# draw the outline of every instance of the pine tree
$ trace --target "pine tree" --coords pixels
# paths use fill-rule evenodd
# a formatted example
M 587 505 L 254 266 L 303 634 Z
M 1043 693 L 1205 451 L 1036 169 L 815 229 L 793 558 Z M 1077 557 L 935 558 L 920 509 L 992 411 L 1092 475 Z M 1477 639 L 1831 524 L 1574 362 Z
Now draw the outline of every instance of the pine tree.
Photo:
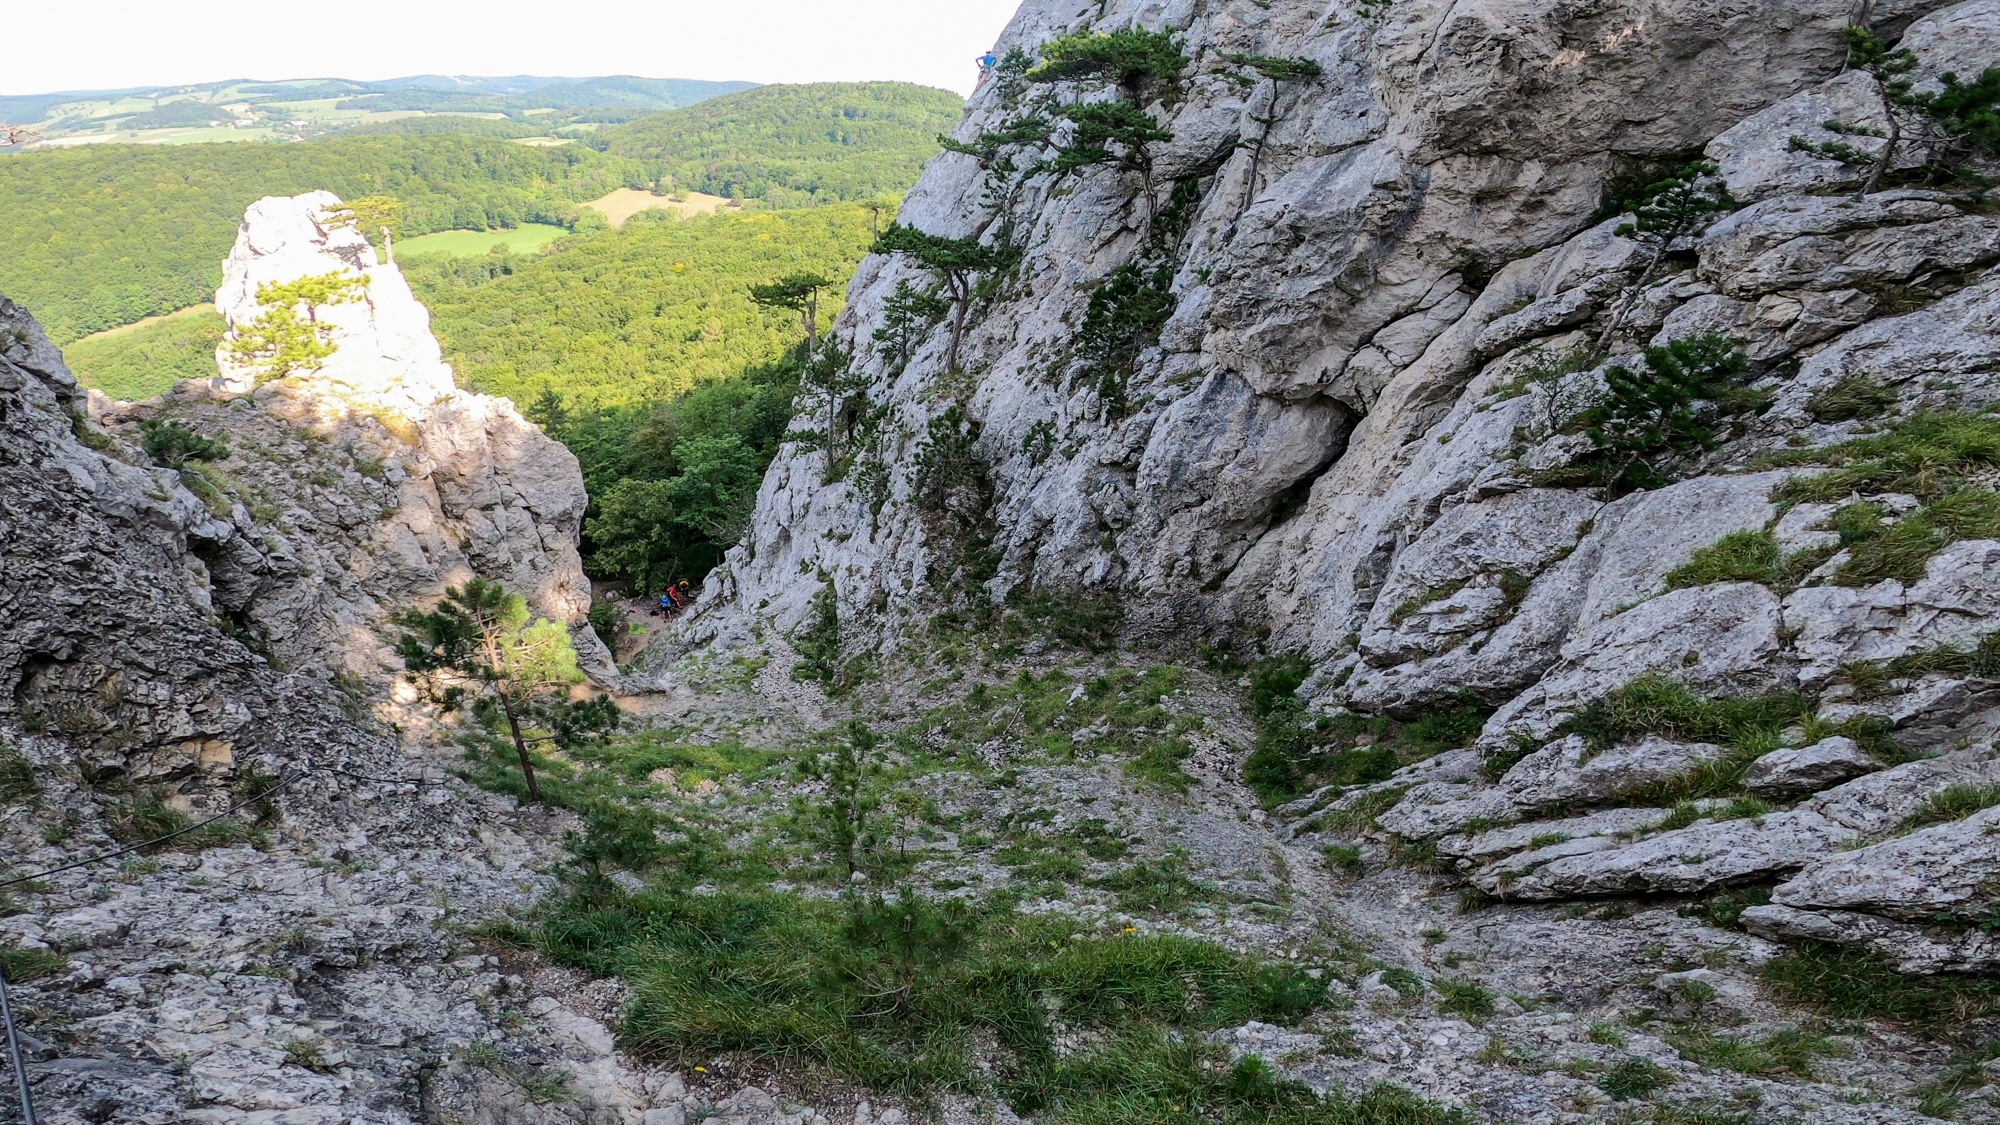
M 260 384 L 301 371 L 317 371 L 338 348 L 331 342 L 331 327 L 319 323 L 317 313 L 321 307 L 365 301 L 368 276 L 337 271 L 284 283 L 265 283 L 256 290 L 261 314 L 248 325 L 238 327 L 226 349 L 241 362 L 263 369 L 256 379 Z
M 1585 413 L 1586 432 L 1599 449 L 1606 471 L 1602 480 L 1607 496 L 1615 496 L 1628 481 L 1643 489 L 1667 482 L 1656 461 L 1711 450 L 1718 445 L 1716 430 L 1702 406 L 1728 398 L 1738 388 L 1749 362 L 1732 341 L 1713 335 L 1678 340 L 1644 349 L 1645 369 L 1638 371 L 1616 364 L 1605 371 L 1609 398 Z
M 1710 222 L 1736 205 L 1725 184 L 1719 178 L 1717 165 L 1697 161 L 1685 165 L 1643 188 L 1637 195 L 1625 201 L 1635 219 L 1616 228 L 1619 236 L 1635 239 L 1652 251 L 1640 277 L 1623 298 L 1592 351 L 1593 361 L 1606 355 L 1635 302 L 1658 270 L 1676 241 L 1704 230 Z
M 578 704 L 569 699 L 570 688 L 585 681 L 566 627 L 559 622 L 532 618 L 523 599 L 497 583 L 474 577 L 463 586 L 450 588 L 434 611 L 407 610 L 392 619 L 404 631 L 393 646 L 407 669 L 424 679 L 430 697 L 449 712 L 469 703 L 478 709 L 492 708 L 506 722 L 531 801 L 543 799 L 523 725 L 539 718 L 549 723 L 556 733 L 533 740 L 569 743 L 601 735 L 618 724 L 618 711 L 608 696 Z
M 750 285 L 749 290 L 753 301 L 761 306 L 798 312 L 808 336 L 806 359 L 809 365 L 817 351 L 817 314 L 821 290 L 833 285 L 832 281 L 815 273 L 798 273 L 770 283 Z
M 976 240 L 933 235 L 893 221 L 872 248 L 872 253 L 897 253 L 909 256 L 938 277 L 949 294 L 953 311 L 952 332 L 946 360 L 947 370 L 958 371 L 958 357 L 968 311 L 974 295 L 974 277 L 1004 264 L 1004 249 L 986 245 Z
M 183 469 L 191 461 L 214 461 L 229 458 L 231 451 L 226 443 L 204 437 L 172 422 L 154 419 L 140 421 L 143 449 L 156 465 L 177 470 Z

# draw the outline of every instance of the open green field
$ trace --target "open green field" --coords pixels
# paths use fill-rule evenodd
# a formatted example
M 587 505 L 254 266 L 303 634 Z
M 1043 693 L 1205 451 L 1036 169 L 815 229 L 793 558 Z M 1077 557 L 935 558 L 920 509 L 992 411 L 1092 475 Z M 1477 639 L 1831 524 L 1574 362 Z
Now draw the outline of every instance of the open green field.
M 523 223 L 518 228 L 485 231 L 469 230 L 444 231 L 397 242 L 395 249 L 398 257 L 427 254 L 443 254 L 459 256 L 484 255 L 501 246 L 513 253 L 529 253 L 570 232 L 563 227 L 537 223 Z

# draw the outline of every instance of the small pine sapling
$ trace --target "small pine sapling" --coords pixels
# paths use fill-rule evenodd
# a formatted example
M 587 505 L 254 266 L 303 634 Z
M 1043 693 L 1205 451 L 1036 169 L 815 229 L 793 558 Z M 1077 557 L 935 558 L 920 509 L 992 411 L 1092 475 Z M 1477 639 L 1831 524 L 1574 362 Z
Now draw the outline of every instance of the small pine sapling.
M 1585 413 L 1586 432 L 1603 458 L 1603 486 L 1608 496 L 1616 496 L 1627 482 L 1646 489 L 1668 482 L 1660 464 L 1670 458 L 1711 450 L 1719 444 L 1712 416 L 1718 403 L 1738 392 L 1749 361 L 1728 339 L 1712 335 L 1678 340 L 1644 349 L 1644 371 L 1613 365 L 1606 370 L 1607 399 Z
M 1697 234 L 1736 204 L 1725 184 L 1717 178 L 1720 169 L 1711 163 L 1698 161 L 1687 164 L 1642 189 L 1638 195 L 1626 202 L 1634 220 L 1617 227 L 1618 236 L 1635 239 L 1652 251 L 1639 278 L 1620 303 L 1592 351 L 1592 362 L 1604 358 L 1636 301 L 1678 240 Z
M 979 929 L 980 918 L 962 900 L 932 902 L 903 889 L 891 900 L 881 895 L 857 896 L 849 903 L 845 937 L 854 948 L 871 951 L 874 962 L 855 974 L 866 1000 L 885 1005 L 885 1010 L 867 1015 L 891 1017 L 902 1015 L 910 1006 L 918 986 L 928 976 L 957 962 Z
M 225 443 L 204 437 L 170 421 L 149 419 L 141 422 L 142 446 L 147 455 L 156 465 L 176 470 L 184 469 L 191 461 L 216 461 L 229 458 L 231 451 Z
M 617 709 L 607 696 L 588 703 L 572 703 L 569 690 L 584 681 L 567 629 L 561 622 L 532 618 L 523 598 L 490 581 L 475 577 L 462 586 L 450 588 L 435 610 L 407 610 L 391 619 L 405 632 L 393 644 L 406 669 L 420 677 L 431 700 L 448 712 L 470 702 L 478 713 L 492 709 L 505 721 L 519 760 L 529 799 L 539 802 L 542 798 L 528 743 L 583 738 L 617 725 Z M 558 733 L 530 740 L 523 725 L 539 718 L 550 720 Z
M 893 375 L 900 375 L 907 366 L 913 352 L 925 333 L 951 310 L 952 302 L 934 291 L 913 285 L 908 279 L 902 279 L 884 303 L 881 327 L 874 332 L 872 337 L 882 358 L 889 366 Z
M 828 752 L 802 758 L 797 769 L 802 777 L 822 783 L 822 791 L 817 800 L 806 802 L 799 810 L 806 832 L 844 869 L 846 881 L 852 883 L 877 843 L 870 821 L 880 802 L 878 782 L 883 770 L 878 736 L 861 720 L 850 720 L 843 738 Z

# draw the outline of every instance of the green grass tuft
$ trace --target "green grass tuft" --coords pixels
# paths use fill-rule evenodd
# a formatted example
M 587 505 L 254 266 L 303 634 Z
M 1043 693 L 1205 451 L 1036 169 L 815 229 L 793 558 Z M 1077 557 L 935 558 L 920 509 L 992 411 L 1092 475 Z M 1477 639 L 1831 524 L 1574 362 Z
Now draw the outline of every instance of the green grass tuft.
M 1982 784 L 1967 782 L 1951 784 L 1930 796 L 1903 824 L 1907 830 L 1935 824 L 1959 821 L 1983 810 L 2000 804 L 2000 784 Z
M 1727 534 L 1714 544 L 1697 551 L 1690 562 L 1669 572 L 1665 578 L 1667 588 L 1672 590 L 1732 581 L 1742 581 L 1771 584 L 1779 580 L 1781 552 L 1775 535 L 1768 530 L 1742 530 Z
M 70 963 L 66 956 L 51 950 L 27 949 L 9 946 L 0 948 L 0 972 L 4 972 L 6 981 L 11 984 L 25 983 L 57 974 L 67 969 Z
M 1645 1098 L 1657 1090 L 1671 1084 L 1673 1077 L 1650 1060 L 1636 1056 L 1629 1056 L 1595 1078 L 1596 1084 L 1615 1100 L 1622 1101 Z
M 1811 1006 L 1830 1014 L 1854 1018 L 1885 1018 L 1909 1021 L 1931 1036 L 1948 1037 L 1972 1021 L 2000 1014 L 2000 979 L 1944 973 L 1922 977 L 1897 971 L 1893 964 L 1874 954 L 1832 945 L 1806 942 L 1797 944 L 1785 954 L 1766 963 L 1758 970 L 1762 980 L 1779 998 Z
M 1781 502 L 1838 502 L 1853 494 L 1910 493 L 1929 500 L 1956 488 L 1968 474 L 2000 465 L 2000 417 L 1986 414 L 1952 413 L 1924 413 L 1905 419 L 1891 431 L 1822 449 L 1785 452 L 1767 460 L 1776 465 L 1829 465 L 1832 471 L 1786 481 L 1773 496 Z
M 1844 1045 L 1817 1032 L 1798 1028 L 1785 1028 L 1757 1038 L 1719 1035 L 1702 1029 L 1667 1035 L 1667 1039 L 1682 1057 L 1706 1068 L 1725 1069 L 1760 1077 L 1788 1076 L 1805 1080 L 1815 1079 L 1815 1060 L 1825 1057 L 1844 1057 L 1850 1052 Z
M 1439 997 L 1438 1006 L 1441 1011 L 1475 1022 L 1491 1017 L 1496 1011 L 1496 996 L 1477 982 L 1468 978 L 1439 979 L 1435 984 Z
M 1981 638 L 1971 649 L 1943 646 L 1884 661 L 1861 661 L 1844 665 L 1841 670 L 1843 677 L 1854 686 L 1857 697 L 1865 699 L 1880 695 L 1890 681 L 1937 673 L 1988 679 L 2000 679 L 2000 632 Z
M 1215 885 L 1195 879 L 1186 872 L 1184 859 L 1177 853 L 1171 853 L 1155 861 L 1143 861 L 1093 881 L 1091 885 L 1115 892 L 1119 909 L 1134 914 L 1173 914 L 1193 904 L 1213 899 L 1216 891 Z
M 1386 780 L 1398 767 L 1471 744 L 1493 711 L 1468 694 L 1407 719 L 1351 714 L 1313 718 L 1293 692 L 1303 681 L 1309 665 L 1294 656 L 1260 661 L 1251 671 L 1250 709 L 1259 726 L 1256 744 L 1243 766 L 1245 781 L 1269 808 L 1323 786 L 1365 784 Z
M 1865 374 L 1850 374 L 1812 396 L 1807 411 L 1817 422 L 1830 423 L 1877 417 L 1895 405 L 1897 398 L 1893 391 L 1884 387 Z
M 1668 677 L 1650 673 L 1587 704 L 1560 728 L 1562 733 L 1583 735 L 1594 749 L 1601 750 L 1651 734 L 1686 742 L 1703 742 L 1724 746 L 1726 755 L 1699 763 L 1685 775 L 1629 794 L 1625 800 L 1634 805 L 1657 804 L 1672 806 L 1695 799 L 1736 794 L 1747 769 L 1757 757 L 1779 748 L 1784 730 L 1813 716 L 1814 702 L 1793 692 L 1758 697 L 1718 698 L 1703 695 Z M 1746 805 L 1734 815 L 1760 815 L 1762 811 Z
M 165 803 L 164 792 L 148 790 L 107 809 L 108 826 L 113 837 L 123 843 L 131 844 L 154 840 L 187 829 L 200 822 Z M 226 816 L 149 847 L 147 851 L 199 851 L 211 848 L 263 843 L 264 836 L 252 826 Z

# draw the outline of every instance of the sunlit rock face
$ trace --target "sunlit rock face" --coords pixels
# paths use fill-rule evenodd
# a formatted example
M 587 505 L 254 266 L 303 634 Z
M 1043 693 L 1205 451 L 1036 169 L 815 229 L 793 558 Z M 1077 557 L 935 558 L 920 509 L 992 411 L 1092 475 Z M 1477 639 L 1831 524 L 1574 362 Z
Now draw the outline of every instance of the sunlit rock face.
M 1204 639 L 1306 656 L 1315 670 L 1300 691 L 1315 710 L 1417 715 L 1470 700 L 1494 712 L 1476 747 L 1408 768 L 1382 829 L 1434 843 L 1487 892 L 1536 900 L 1704 889 L 1799 875 L 1747 921 L 1761 932 L 1864 942 L 1917 969 L 1995 965 L 1985 938 L 1926 946 L 1910 921 L 1936 905 L 1873 878 L 1890 861 L 1938 870 L 1938 886 L 1972 885 L 1994 864 L 1994 836 L 1936 830 L 1917 844 L 1887 844 L 1940 787 L 1991 778 L 2000 689 L 1979 677 L 1933 671 L 1864 699 L 1842 680 L 1846 666 L 1968 646 L 2000 629 L 1994 540 L 1943 541 L 1919 573 L 1872 583 L 1840 577 L 1834 503 L 1790 504 L 1781 490 L 1808 470 L 1773 455 L 1839 443 L 1933 410 L 1982 411 L 2000 399 L 2000 220 L 1965 192 L 1906 185 L 1857 199 L 1888 124 L 1874 77 L 1846 66 L 1847 2 L 1398 0 L 1394 5 L 1122 2 L 1088 6 L 1029 0 L 1000 43 L 1032 54 L 1058 34 L 1139 29 L 1177 35 L 1190 62 L 1179 82 L 1148 87 L 1140 100 L 1174 138 L 1153 147 L 1154 207 L 1137 176 L 1104 165 L 1058 175 L 1045 148 L 1015 154 L 1016 175 L 959 152 L 938 156 L 905 202 L 900 221 L 932 234 L 1010 244 L 1019 258 L 974 306 L 956 371 L 947 371 L 948 325 L 932 327 L 903 367 L 880 344 L 897 284 L 928 279 L 906 256 L 865 260 L 835 334 L 882 419 L 873 448 L 835 465 L 819 447 L 790 446 L 770 468 L 752 524 L 686 635 L 692 641 L 745 646 L 798 630 L 828 585 L 837 591 L 846 644 L 892 647 L 965 592 L 950 524 L 917 486 L 935 421 L 961 409 L 990 489 L 990 599 L 1021 588 L 1117 602 L 1129 641 Z M 1799 731 L 1751 776 L 1781 805 L 1765 820 L 1702 804 L 1633 821 L 1634 803 L 1716 763 L 1716 747 L 1656 736 L 1605 746 L 1564 735 L 1581 709 L 1649 676 L 1712 696 L 1806 694 L 1826 719 L 1881 724 L 1901 749 L 1860 752 Z M 1588 480 L 1582 409 L 1604 399 L 1609 365 L 1639 365 L 1642 347 L 1714 334 L 1739 343 L 1765 401 L 1650 489 L 1611 496 Z M 1659 260 L 1604 205 L 1619 176 L 1697 153 L 1713 162 L 1734 203 Z M 1919 89 L 2000 64 L 2000 3 L 1875 5 L 1870 20 L 1913 52 Z M 1076 345 L 1095 292 L 1122 265 L 1170 266 L 1169 314 L 1111 402 L 1103 374 Z M 1769 535 L 1781 554 L 1825 561 L 1795 582 L 1675 576 L 1730 534 Z M 1030 109 L 1056 116 L 1064 99 L 1114 97 L 1105 83 L 1061 91 L 1001 78 L 983 84 L 955 138 L 968 145 Z M 1193 217 L 1171 248 L 1145 247 L 1174 184 Z M 1280 81 L 1245 70 L 1246 56 L 1312 60 L 1323 74 Z M 1857 380 L 1877 388 L 1863 415 L 1819 405 Z M 1361 796 L 1334 788 L 1289 811 L 1303 822 Z M 1589 352 L 1608 345 L 1578 370 L 1551 371 L 1550 358 Z M 1948 872 L 1939 857 L 1967 839 L 1984 841 Z M 1846 163 L 1810 151 L 1836 141 L 1862 154 Z M 1883 496 L 1889 517 L 1916 510 L 1917 496 Z M 1891 170 L 1914 170 L 1925 156 L 1906 144 Z
M 888 418 L 879 454 L 891 480 L 884 494 L 853 474 L 829 474 L 825 452 L 799 447 L 771 467 L 752 529 L 712 596 L 711 634 L 747 638 L 755 612 L 793 628 L 828 574 L 865 620 L 891 623 L 923 615 L 937 546 L 909 501 L 913 457 L 932 419 L 957 402 L 979 426 L 995 494 L 997 596 L 1019 584 L 1118 593 L 1135 632 L 1162 635 L 1187 624 L 1272 632 L 1321 656 L 1363 625 L 1398 550 L 1418 537 L 1510 436 L 1439 448 L 1446 415 L 1470 410 L 1509 355 L 1600 318 L 1645 258 L 1598 213 L 1608 177 L 1637 162 L 1688 153 L 1791 98 L 1867 107 L 1843 69 L 1849 5 L 1831 0 L 1736 5 L 1708 0 L 1575 6 L 1539 0 L 1399 0 L 1394 5 L 1116 2 L 1092 8 L 1029 0 L 998 46 L 1033 51 L 1060 33 L 1140 28 L 1178 35 L 1191 62 L 1180 83 L 1145 95 L 1174 139 L 1153 147 L 1157 203 L 1180 181 L 1196 192 L 1189 231 L 1173 249 L 1172 316 L 1125 386 L 1128 413 L 1111 410 L 1073 348 L 1094 287 L 1141 253 L 1149 219 L 1136 176 L 1105 167 L 1000 180 L 967 154 L 940 155 L 906 199 L 900 221 L 934 234 L 1012 241 L 1021 263 L 972 314 L 957 376 L 944 372 L 949 329 L 934 327 L 900 373 L 875 342 L 896 284 L 925 278 L 907 258 L 873 256 L 860 267 L 836 335 Z M 968 142 L 1020 115 L 1019 83 L 990 80 L 973 97 L 956 139 Z M 1789 137 L 1770 127 L 1732 139 L 1730 153 L 1775 178 Z M 1249 55 L 1312 60 L 1320 77 L 1278 83 L 1229 60 Z M 1699 293 L 1681 287 L 1644 304 L 1644 334 Z M 1940 6 L 1916 3 L 1877 14 L 1893 26 Z M 1060 96 L 1106 97 L 1100 84 Z

